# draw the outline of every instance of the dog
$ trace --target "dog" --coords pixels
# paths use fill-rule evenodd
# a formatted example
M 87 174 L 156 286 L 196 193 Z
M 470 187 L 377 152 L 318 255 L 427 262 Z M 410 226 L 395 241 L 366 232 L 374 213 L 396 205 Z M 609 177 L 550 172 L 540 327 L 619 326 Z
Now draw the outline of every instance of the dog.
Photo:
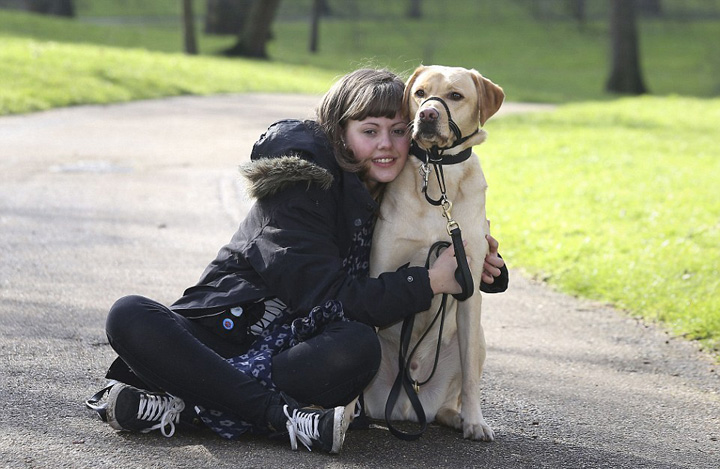
M 480 127 L 498 111 L 504 99 L 503 89 L 473 69 L 438 66 L 421 66 L 415 70 L 406 85 L 402 106 L 411 121 L 413 142 L 422 149 L 444 148 L 443 159 L 451 158 L 483 142 L 487 135 Z M 436 371 L 432 379 L 420 388 L 418 395 L 428 422 L 435 421 L 462 431 L 465 439 L 494 441 L 494 433 L 482 415 L 480 384 L 486 352 L 486 345 L 481 320 L 482 296 L 477 291 L 464 302 L 449 298 Z M 423 177 L 421 160 L 411 155 L 406 165 L 397 178 L 386 186 L 373 237 L 370 267 L 373 278 L 406 264 L 423 266 L 431 245 L 445 236 L 448 220 L 443 217 L 443 210 L 428 203 L 422 193 Z M 452 202 L 452 217 L 462 229 L 475 287 L 479 286 L 488 244 L 485 236 L 489 231 L 485 208 L 486 181 L 477 156 L 473 155 L 461 163 L 443 166 L 447 200 Z M 399 369 L 398 360 L 401 324 L 396 324 L 378 331 L 382 350 L 382 360 L 378 373 L 364 393 L 365 412 L 372 419 L 385 419 L 385 405 Z M 436 324 L 432 332 L 420 343 L 408 366 L 411 379 L 417 383 L 425 380 L 432 373 L 438 340 Z M 430 310 L 416 315 L 410 345 L 411 350 L 431 322 L 442 296 L 437 294 Z M 389 420 L 419 421 L 405 393 L 400 394 Z M 441 195 L 434 176 L 426 180 L 428 194 Z

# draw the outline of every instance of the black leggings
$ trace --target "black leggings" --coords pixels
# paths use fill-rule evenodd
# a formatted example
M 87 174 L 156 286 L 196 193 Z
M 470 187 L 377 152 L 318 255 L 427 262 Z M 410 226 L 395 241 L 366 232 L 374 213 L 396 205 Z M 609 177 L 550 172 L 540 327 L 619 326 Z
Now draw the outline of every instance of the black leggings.
M 120 299 L 112 306 L 107 317 L 106 330 L 110 344 L 137 377 L 154 389 L 158 388 L 183 399 L 186 403 L 231 413 L 261 428 L 266 428 L 268 423 L 266 413 L 270 405 L 278 402 L 278 395 L 226 362 L 225 357 L 237 356 L 245 352 L 244 348 L 227 341 L 193 321 L 178 314 L 156 301 L 140 296 L 128 296 Z M 374 328 L 358 322 L 335 322 L 330 324 L 318 335 L 276 355 L 272 361 L 273 381 L 279 389 L 301 403 L 318 405 L 328 408 L 349 403 L 367 386 L 379 368 L 380 358 L 380 347 Z

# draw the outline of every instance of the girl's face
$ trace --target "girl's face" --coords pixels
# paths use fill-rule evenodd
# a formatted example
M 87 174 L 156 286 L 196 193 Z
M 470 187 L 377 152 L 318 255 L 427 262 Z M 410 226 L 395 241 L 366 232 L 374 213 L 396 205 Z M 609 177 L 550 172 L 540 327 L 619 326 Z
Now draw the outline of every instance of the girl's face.
M 344 133 L 344 140 L 347 147 L 352 153 L 356 160 L 365 166 L 364 181 L 371 193 L 380 183 L 387 183 L 393 181 L 399 174 L 407 161 L 410 143 L 408 131 L 408 123 L 399 113 L 394 118 L 378 117 L 368 117 L 362 120 L 349 120 Z

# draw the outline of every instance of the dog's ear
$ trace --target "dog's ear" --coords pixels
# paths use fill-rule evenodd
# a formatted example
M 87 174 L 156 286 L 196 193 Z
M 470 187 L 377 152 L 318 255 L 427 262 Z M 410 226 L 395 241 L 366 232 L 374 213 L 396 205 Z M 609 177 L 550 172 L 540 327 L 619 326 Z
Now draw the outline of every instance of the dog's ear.
M 478 98 L 480 121 L 481 127 L 493 115 L 498 111 L 501 106 L 505 96 L 502 88 L 483 76 L 474 69 L 472 74 L 478 93 Z
M 412 75 L 407 81 L 405 86 L 402 104 L 403 115 L 408 121 L 412 120 L 414 116 L 409 115 L 410 113 L 410 101 L 412 97 L 412 88 L 416 79 L 422 72 L 426 67 L 424 66 L 420 66 L 416 68 Z

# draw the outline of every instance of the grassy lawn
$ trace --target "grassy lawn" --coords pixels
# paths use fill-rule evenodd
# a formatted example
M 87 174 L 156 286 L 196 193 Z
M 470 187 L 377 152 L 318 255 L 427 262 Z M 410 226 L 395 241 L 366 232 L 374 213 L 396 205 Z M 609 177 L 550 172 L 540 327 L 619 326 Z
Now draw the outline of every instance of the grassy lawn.
M 566 105 L 551 113 L 511 116 L 486 123 L 491 138 L 478 149 L 490 184 L 488 212 L 496 235 L 502 240 L 502 253 L 510 263 L 572 294 L 610 302 L 640 317 L 665 322 L 674 333 L 702 341 L 710 350 L 720 348 L 720 199 L 717 192 L 720 181 L 720 100 L 644 97 L 605 102 Z
M 207 94 L 262 91 L 312 93 L 323 93 L 329 86 L 338 73 L 316 67 L 257 60 L 229 60 L 212 55 L 187 56 L 179 52 L 181 37 L 179 31 L 139 26 L 101 26 L 75 21 L 34 16 L 11 11 L 2 11 L 0 18 L 0 102 L 0 115 L 36 111 L 62 106 L 92 103 L 108 103 L 185 94 Z
M 452 14 L 444 10 L 444 2 L 426 2 L 428 9 L 437 8 L 437 12 L 427 20 L 411 21 L 390 18 L 383 20 L 327 21 L 321 25 L 322 54 L 314 55 L 290 45 L 307 43 L 308 27 L 305 22 L 291 22 L 276 30 L 277 40 L 271 44 L 271 54 L 282 62 L 309 64 L 330 68 L 350 61 L 350 69 L 367 63 L 387 65 L 398 71 L 411 71 L 420 63 L 452 64 L 476 69 L 496 82 L 501 83 L 512 101 L 559 102 L 612 99 L 602 90 L 608 74 L 609 41 L 606 21 L 590 21 L 581 32 L 575 22 L 552 20 L 540 22 L 533 20 L 514 2 L 477 2 Z M 641 24 L 641 46 L 646 83 L 652 93 L 662 95 L 674 94 L 706 97 L 717 96 L 720 90 L 720 59 L 715 43 L 720 34 L 720 22 L 679 23 L 671 21 L 647 20 Z
M 272 62 L 246 60 L 234 62 L 208 56 L 187 57 L 181 54 L 152 52 L 140 49 L 128 49 L 27 39 L 5 38 L 0 40 L 0 61 L 3 65 L 0 75 L 0 114 L 28 112 L 69 105 L 92 103 L 108 103 L 185 94 L 207 95 L 216 93 L 266 91 L 281 92 L 321 93 L 328 89 L 336 74 L 318 68 Z
M 418 21 L 404 19 L 402 4 L 377 0 L 363 0 L 361 11 L 358 2 L 343 2 L 353 7 L 337 11 L 338 16 L 323 19 L 320 31 L 320 54 L 307 52 L 309 25 L 306 17 L 309 1 L 285 2 L 268 49 L 273 61 L 261 66 L 250 60 L 219 58 L 216 53 L 234 43 L 234 37 L 198 35 L 201 52 L 207 61 L 180 55 L 182 44 L 177 0 L 159 0 L 154 2 L 98 0 L 80 3 L 78 21 L 34 16 L 6 10 L 0 16 L 0 62 L 14 67 L 0 67 L 0 81 L 3 91 L 0 100 L 0 114 L 32 111 L 54 106 L 89 102 L 134 99 L 171 94 L 237 92 L 256 90 L 273 91 L 278 86 L 311 93 L 325 90 L 330 79 L 362 65 L 385 66 L 404 74 L 422 63 L 442 63 L 476 68 L 504 87 L 510 101 L 561 102 L 613 99 L 602 90 L 607 75 L 609 43 L 605 15 L 594 14 L 582 29 L 573 21 L 554 19 L 534 20 L 520 1 L 508 2 L 453 0 L 457 8 L 447 9 L 442 2 L 425 2 L 426 19 Z M 645 18 L 640 25 L 644 75 L 649 88 L 655 95 L 716 96 L 720 91 L 720 58 L 714 45 L 720 34 L 720 20 L 688 22 Z M 51 69 L 57 83 L 79 81 L 83 83 L 66 102 L 33 71 Z M 106 89 L 121 86 L 114 76 L 102 77 L 104 69 L 116 69 L 119 61 L 132 79 L 143 83 L 118 93 L 108 93 Z M 127 13 L 150 15 L 150 24 L 138 24 L 137 18 L 124 18 L 125 24 L 105 23 L 120 13 L 119 4 L 125 4 Z M 321 80 L 295 80 L 300 70 Z M 296 83 L 284 84 L 278 74 L 286 73 Z M 179 66 L 187 77 L 186 83 L 178 83 Z M 198 2 L 197 12 L 202 14 L 204 2 Z M 69 43 L 78 46 L 72 53 Z
M 336 76 L 362 65 L 383 66 L 407 73 L 422 61 L 475 67 L 505 88 L 509 100 L 561 103 L 558 111 L 493 119 L 486 125 L 491 139 L 478 149 L 491 186 L 488 211 L 508 262 L 568 293 L 610 302 L 636 316 L 663 322 L 676 334 L 699 340 L 706 348 L 720 350 L 720 204 L 716 193 L 720 178 L 720 60 L 715 44 L 720 34 L 720 21 L 685 22 L 654 19 L 641 22 L 641 44 L 646 83 L 655 96 L 619 99 L 601 92 L 607 69 L 607 25 L 594 15 L 581 31 L 575 23 L 550 18 L 538 23 L 516 2 L 454 0 L 463 7 L 447 10 L 442 2 L 424 2 L 429 21 L 406 21 L 398 3 L 369 0 L 347 4 L 364 5 L 363 12 L 351 9 L 321 23 L 321 54 L 307 53 L 308 24 L 300 15 L 306 11 L 307 1 L 285 2 L 269 49 L 273 62 L 216 57 L 215 52 L 232 44 L 234 38 L 200 36 L 201 56 L 189 57 L 180 53 L 182 41 L 177 20 L 179 2 L 126 0 L 136 15 L 154 17 L 152 28 L 125 17 L 126 25 L 101 24 L 124 13 L 116 1 L 79 2 L 81 20 L 71 21 L 0 11 L 0 114 L 20 113 L 76 104 L 114 102 L 173 95 L 263 91 L 323 93 Z

